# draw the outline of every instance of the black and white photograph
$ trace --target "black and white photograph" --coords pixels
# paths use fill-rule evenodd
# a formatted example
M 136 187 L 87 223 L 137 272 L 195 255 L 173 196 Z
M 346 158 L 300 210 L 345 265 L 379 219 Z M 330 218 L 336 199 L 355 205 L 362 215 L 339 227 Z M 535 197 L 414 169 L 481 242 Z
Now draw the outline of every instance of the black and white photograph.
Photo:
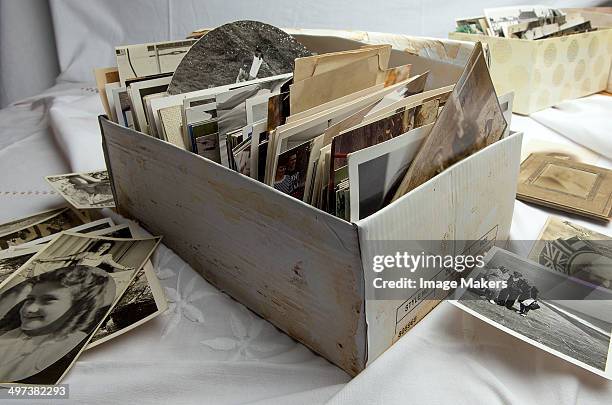
M 26 249 L 19 249 L 12 251 L 8 250 L 0 253 L 0 285 L 23 265 L 32 257 L 41 250 L 42 250 L 43 246 L 34 246 Z
M 612 329 L 612 293 L 593 285 L 580 282 L 504 250 L 494 247 L 484 256 L 485 267 L 474 269 L 467 279 L 474 281 L 474 285 L 461 292 L 459 300 L 451 302 L 482 320 L 499 328 L 510 334 L 573 363 L 602 375 L 606 375 L 606 366 L 609 354 Z M 582 305 L 578 311 L 572 301 L 582 301 L 593 305 Z M 475 282 L 481 280 L 488 282 L 479 285 Z
M 54 211 L 51 216 L 39 218 L 39 222 L 27 226 L 16 230 L 12 226 L 10 231 L 4 235 L 0 235 L 0 250 L 19 245 L 60 232 L 65 231 L 84 224 L 86 222 L 83 216 L 74 210 L 66 208 L 59 211 Z
M 90 349 L 125 333 L 135 328 L 145 322 L 164 312 L 168 307 L 166 299 L 159 281 L 155 275 L 151 264 L 148 262 L 136 275 L 128 287 L 125 292 L 94 334 L 86 349 Z
M 0 356 L 4 359 L 0 368 L 0 382 L 12 383 L 56 384 L 69 369 L 109 311 L 123 294 L 137 272 L 144 264 L 159 243 L 160 238 L 136 239 L 115 239 L 67 233 L 62 233 L 6 280 L 0 290 Z
M 547 221 L 537 241 L 534 245 L 529 255 L 529 259 L 560 273 L 575 277 L 606 288 L 612 288 L 612 238 L 566 220 L 550 216 Z
M 70 232 L 88 234 L 92 232 L 101 231 L 107 230 L 115 225 L 111 218 L 103 218 L 74 227 L 66 230 Z M 57 235 L 54 234 L 42 237 L 24 243 L 16 246 L 9 247 L 9 250 L 19 249 L 23 248 L 27 248 L 35 245 L 42 244 L 46 243 L 52 240 Z
M 24 218 L 19 218 L 7 223 L 0 225 L 0 235 L 5 235 L 41 222 L 45 219 L 52 217 L 66 209 L 65 207 L 57 208 L 56 209 L 46 210 L 29 216 Z
M 52 176 L 47 176 L 46 179 L 56 191 L 77 209 L 106 208 L 115 207 L 109 176 L 106 170 L 84 173 L 75 173 Z
M 230 131 L 241 129 L 248 124 L 247 119 L 246 101 L 251 98 L 266 95 L 275 95 L 279 93 L 281 88 L 284 83 L 290 80 L 290 76 L 284 75 L 272 77 L 265 81 L 231 90 L 216 95 L 216 101 L 218 117 L 220 144 L 225 143 L 225 137 Z
M 171 95 L 224 85 L 250 79 L 254 73 L 259 79 L 292 72 L 295 58 L 313 55 L 310 51 L 293 37 L 281 30 L 271 25 L 256 21 L 234 21 L 220 26 L 210 31 L 194 44 L 177 67 L 168 91 Z M 219 49 L 232 50 L 219 53 Z

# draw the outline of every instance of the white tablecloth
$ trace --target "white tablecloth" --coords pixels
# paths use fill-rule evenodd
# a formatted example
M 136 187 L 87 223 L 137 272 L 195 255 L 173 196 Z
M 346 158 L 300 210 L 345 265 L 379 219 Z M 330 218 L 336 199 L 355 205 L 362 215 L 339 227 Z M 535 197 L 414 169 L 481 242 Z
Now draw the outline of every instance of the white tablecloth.
M 447 303 L 442 303 L 410 332 L 352 381 L 347 374 L 310 351 L 208 284 L 177 256 L 162 245 L 154 257 L 154 266 L 171 303 L 170 309 L 159 318 L 115 340 L 85 353 L 63 382 L 70 384 L 71 403 L 139 403 L 180 404 L 203 403 L 342 403 L 353 404 L 394 403 L 437 404 L 612 404 L 612 383 L 520 341 L 472 317 Z M 42 178 L 46 175 L 103 168 L 97 117 L 101 110 L 98 97 L 89 84 L 57 86 L 41 96 L 0 111 L 0 223 L 63 203 Z M 563 123 L 563 111 L 550 109 L 539 113 L 537 117 L 546 127 L 531 118 L 515 116 L 511 128 L 525 132 L 525 143 L 538 139 L 574 145 L 569 139 L 559 134 L 568 128 L 554 126 L 548 119 Z M 535 239 L 551 211 L 516 201 L 512 233 L 513 239 Z M 589 119 L 573 120 L 568 137 L 587 144 L 600 140 L 609 145 L 606 133 Z M 571 102 L 572 108 L 582 109 L 584 105 L 609 105 L 609 99 L 592 97 Z M 612 228 L 555 212 L 559 215 L 603 233 L 612 234 Z M 610 160 L 597 156 L 594 163 L 612 168 Z M 582 128 L 590 137 L 571 137 Z

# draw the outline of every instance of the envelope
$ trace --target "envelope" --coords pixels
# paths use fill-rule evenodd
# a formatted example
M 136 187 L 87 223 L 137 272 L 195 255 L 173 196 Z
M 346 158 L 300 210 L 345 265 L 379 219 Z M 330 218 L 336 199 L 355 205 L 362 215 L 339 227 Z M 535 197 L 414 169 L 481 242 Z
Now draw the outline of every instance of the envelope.
M 363 59 L 369 58 L 375 55 L 377 56 L 378 66 L 379 72 L 385 72 L 388 66 L 391 50 L 391 45 L 374 45 L 364 46 L 357 49 L 346 51 L 330 53 L 295 59 L 294 78 L 294 83 L 340 68 Z
M 383 80 L 386 69 L 386 65 L 381 72 L 379 55 L 374 54 L 370 56 L 340 67 L 320 73 L 308 78 L 295 82 L 290 87 L 290 111 L 292 115 L 312 108 L 325 103 L 376 85 Z

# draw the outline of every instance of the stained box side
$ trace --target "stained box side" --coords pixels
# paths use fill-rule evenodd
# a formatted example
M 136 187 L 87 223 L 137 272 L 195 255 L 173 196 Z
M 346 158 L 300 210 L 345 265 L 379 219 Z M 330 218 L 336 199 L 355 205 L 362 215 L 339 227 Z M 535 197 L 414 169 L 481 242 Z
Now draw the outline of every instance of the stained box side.
M 150 233 L 164 235 L 163 242 L 212 284 L 352 375 L 361 371 L 365 367 L 366 348 L 363 276 L 358 239 L 355 226 L 204 158 L 154 138 L 118 125 L 100 117 L 105 155 L 119 212 L 140 222 Z

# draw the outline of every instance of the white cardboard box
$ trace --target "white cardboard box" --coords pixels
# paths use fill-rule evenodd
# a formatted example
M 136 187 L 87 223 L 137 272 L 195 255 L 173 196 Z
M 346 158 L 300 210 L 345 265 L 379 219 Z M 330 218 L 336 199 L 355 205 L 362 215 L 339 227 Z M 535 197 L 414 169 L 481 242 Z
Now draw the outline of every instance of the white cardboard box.
M 321 211 L 265 185 L 206 159 L 159 140 L 117 125 L 100 116 L 105 155 L 119 212 L 140 222 L 152 233 L 164 236 L 163 242 L 177 253 L 207 280 L 291 336 L 351 374 L 356 375 L 423 317 L 439 302 L 437 297 L 424 297 L 398 320 L 398 312 L 409 298 L 391 301 L 365 300 L 371 288 L 372 273 L 367 269 L 373 255 L 386 240 L 440 240 L 449 253 L 464 250 L 455 240 L 507 239 L 513 211 L 522 135 L 513 134 L 465 159 L 378 212 L 355 223 L 350 223 Z M 430 69 L 432 78 L 428 85 L 442 86 L 456 82 L 462 70 L 455 64 L 394 51 L 391 64 L 412 63 L 415 74 Z M 361 44 L 345 38 L 301 34 L 298 39 L 319 52 L 353 48 Z

